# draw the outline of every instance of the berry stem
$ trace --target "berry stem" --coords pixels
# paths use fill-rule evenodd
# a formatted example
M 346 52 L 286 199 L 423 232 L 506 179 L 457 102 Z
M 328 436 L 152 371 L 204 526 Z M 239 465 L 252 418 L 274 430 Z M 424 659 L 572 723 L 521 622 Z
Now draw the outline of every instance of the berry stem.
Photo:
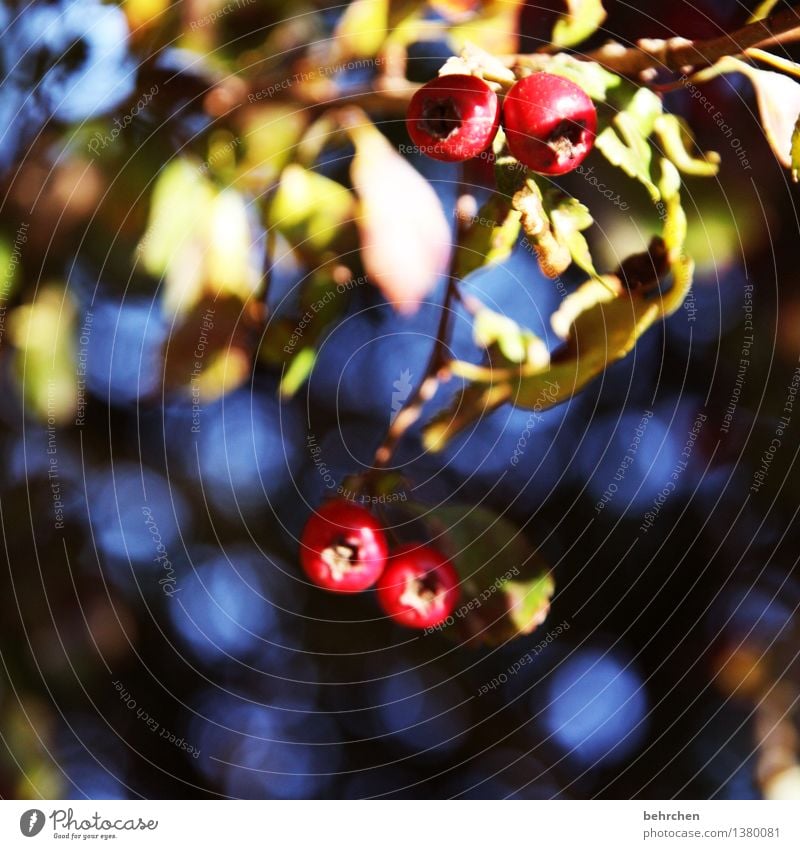
M 425 403 L 435 395 L 441 380 L 440 373 L 447 361 L 447 340 L 449 333 L 449 318 L 453 302 L 460 299 L 457 278 L 451 274 L 448 278 L 446 293 L 442 304 L 436 338 L 425 374 L 415 391 L 395 417 L 383 441 L 376 451 L 371 472 L 379 472 L 387 467 L 401 439 L 406 432 L 419 418 Z
M 458 252 L 454 250 L 451 260 L 446 289 L 440 312 L 436 337 L 424 376 L 418 386 L 397 414 L 388 430 L 384 439 L 376 451 L 371 468 L 366 476 L 369 481 L 388 466 L 400 441 L 406 432 L 419 418 L 425 403 L 435 395 L 442 379 L 442 372 L 448 361 L 448 343 L 451 313 L 454 302 L 461 300 L 461 294 L 459 288 L 459 279 L 455 273 L 455 264 Z M 471 197 L 463 181 L 463 168 L 462 181 L 459 187 L 456 210 L 470 205 Z M 459 214 L 458 219 L 456 244 L 460 243 L 463 231 L 469 221 Z

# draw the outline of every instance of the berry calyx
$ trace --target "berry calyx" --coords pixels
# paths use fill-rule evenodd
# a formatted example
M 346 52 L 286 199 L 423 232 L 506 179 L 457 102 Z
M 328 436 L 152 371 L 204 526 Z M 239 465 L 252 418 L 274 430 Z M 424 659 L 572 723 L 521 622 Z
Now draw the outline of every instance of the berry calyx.
M 537 173 L 554 176 L 562 175 L 577 168 L 593 148 L 597 125 L 597 114 L 593 102 L 581 88 L 570 80 L 540 71 L 520 80 L 508 91 L 503 104 L 503 123 L 509 149 L 516 159 Z
M 308 521 L 301 536 L 300 562 L 305 572 L 313 583 L 328 590 L 345 593 L 362 591 L 373 585 L 385 568 L 388 552 L 388 545 L 382 529 L 374 516 L 365 509 L 348 501 L 338 499 L 327 502 Z
M 399 624 L 414 628 L 427 628 L 441 623 L 451 614 L 457 603 L 459 595 L 459 578 L 453 564 L 439 552 L 430 546 L 413 544 L 403 546 L 393 553 L 376 587 L 379 603 L 386 614 Z
M 428 82 L 413 95 L 408 108 L 406 122 L 409 135 L 422 152 L 435 159 L 448 162 L 465 161 L 479 154 L 489 146 L 496 135 L 499 125 L 500 109 L 497 96 L 484 80 L 468 75 L 455 74 L 442 76 Z

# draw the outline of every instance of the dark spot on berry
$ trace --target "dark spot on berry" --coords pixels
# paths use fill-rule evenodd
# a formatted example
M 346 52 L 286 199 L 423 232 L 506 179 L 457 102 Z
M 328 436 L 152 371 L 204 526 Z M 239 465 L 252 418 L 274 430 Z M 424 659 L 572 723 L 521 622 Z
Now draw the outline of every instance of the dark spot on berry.
M 576 121 L 564 120 L 559 122 L 550 134 L 547 143 L 555 152 L 559 161 L 570 161 L 576 154 L 576 147 L 583 143 L 586 127 L 583 121 Z
M 427 99 L 423 104 L 422 115 L 418 123 L 419 128 L 433 137 L 444 141 L 461 127 L 462 117 L 454 98 L 438 99 Z

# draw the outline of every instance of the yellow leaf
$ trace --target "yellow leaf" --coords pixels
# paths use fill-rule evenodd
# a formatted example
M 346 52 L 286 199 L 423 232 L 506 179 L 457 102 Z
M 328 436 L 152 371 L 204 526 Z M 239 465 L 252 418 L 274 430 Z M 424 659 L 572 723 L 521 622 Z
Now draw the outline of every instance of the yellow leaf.
M 800 179 L 800 117 L 799 117 L 794 129 L 792 136 L 791 147 L 792 171 L 792 176 L 795 183 Z
M 564 298 L 559 308 L 551 317 L 551 325 L 555 333 L 562 339 L 567 339 L 571 328 L 579 315 L 598 304 L 612 300 L 616 296 L 612 287 L 617 284 L 614 278 L 606 277 L 607 286 L 595 279 L 591 279 L 574 292 Z
M 293 164 L 286 167 L 282 173 L 279 187 L 269 208 L 268 226 L 277 228 L 294 246 L 317 255 L 331 246 L 340 234 L 341 228 L 353 220 L 356 212 L 356 200 L 352 193 L 338 182 L 298 165 Z
M 793 129 L 800 114 L 800 83 L 781 73 L 762 70 L 731 56 L 722 59 L 714 65 L 696 75 L 692 78 L 700 82 L 709 80 L 721 74 L 732 73 L 742 73 L 750 79 L 756 94 L 762 125 L 769 144 L 781 164 L 788 169 L 792 166 L 791 151 Z
M 597 30 L 606 18 L 606 13 L 600 0 L 566 0 L 567 11 L 555 24 L 551 41 L 556 45 L 562 47 L 571 47 L 585 40 Z
M 689 144 L 693 145 L 694 141 L 687 127 L 677 116 L 670 114 L 659 115 L 656 120 L 654 129 L 660 140 L 664 153 L 679 169 L 685 173 L 698 176 L 713 176 L 717 174 L 719 169 L 720 155 L 715 152 L 707 152 L 701 157 L 693 156 L 689 149 Z
M 351 57 L 370 57 L 376 55 L 388 34 L 389 0 L 352 0 L 339 21 L 334 34 L 337 52 L 340 56 Z
M 245 112 L 241 130 L 244 154 L 238 168 L 238 184 L 255 191 L 263 191 L 270 186 L 290 159 L 307 123 L 307 115 L 295 105 L 259 103 Z M 268 89 L 263 92 L 265 98 L 269 93 Z
M 780 0 L 762 0 L 753 12 L 748 20 L 748 23 L 756 22 L 767 17 L 778 3 Z
M 567 296 L 551 319 L 554 331 L 565 342 L 548 357 L 530 357 L 516 366 L 512 363 L 480 365 L 459 361 L 449 363 L 450 373 L 469 382 L 447 409 L 437 414 L 423 431 L 423 443 L 428 450 L 440 451 L 451 438 L 479 418 L 506 403 L 540 412 L 571 398 L 615 362 L 623 358 L 633 350 L 639 337 L 657 321 L 679 309 L 690 289 L 694 264 L 685 253 L 686 219 L 680 200 L 678 170 L 668 161 L 663 159 L 661 186 L 667 210 L 662 238 L 656 240 L 664 252 L 672 275 L 672 285 L 663 295 L 649 286 L 628 290 L 615 275 L 589 279 L 575 292 Z M 504 331 L 501 324 L 494 319 L 489 327 L 494 338 Z
M 208 289 L 213 295 L 230 294 L 245 302 L 251 297 L 258 295 L 262 282 L 260 271 L 253 262 L 252 249 L 253 236 L 244 199 L 239 193 L 232 190 L 224 190 L 215 199 L 210 212 L 206 278 Z
M 159 278 L 168 272 L 178 253 L 184 248 L 192 248 L 198 229 L 198 223 L 203 221 L 211 208 L 215 195 L 214 185 L 185 159 L 181 158 L 173 161 L 164 168 L 157 180 L 152 197 L 148 227 L 139 247 L 142 262 L 146 270 L 155 277 Z
M 481 5 L 480 12 L 473 20 L 451 27 L 448 40 L 456 46 L 456 53 L 467 44 L 471 42 L 496 55 L 508 54 L 517 52 L 519 41 L 518 27 L 520 12 L 525 0 L 486 0 Z
M 27 408 L 41 419 L 54 424 L 63 424 L 75 415 L 78 399 L 74 336 L 76 310 L 68 292 L 59 285 L 49 284 L 39 289 L 33 302 L 18 307 L 9 315 L 9 336 L 15 348 L 15 365 Z

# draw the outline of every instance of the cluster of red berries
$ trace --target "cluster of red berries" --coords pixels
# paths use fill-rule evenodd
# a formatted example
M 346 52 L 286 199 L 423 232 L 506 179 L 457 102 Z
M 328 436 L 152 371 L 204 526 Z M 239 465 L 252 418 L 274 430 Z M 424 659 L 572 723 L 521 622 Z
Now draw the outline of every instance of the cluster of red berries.
M 489 148 L 502 122 L 510 152 L 516 159 L 535 172 L 555 176 L 564 174 L 578 167 L 592 149 L 597 127 L 597 113 L 591 99 L 577 84 L 559 76 L 539 71 L 516 82 L 505 95 L 501 106 L 499 97 L 485 81 L 477 77 L 461 74 L 445 75 L 426 83 L 412 96 L 407 115 L 407 127 L 412 140 L 425 153 L 433 158 L 448 162 L 465 161 L 478 155 Z
M 325 503 L 308 521 L 302 534 L 300 556 L 302 567 L 312 582 L 327 590 L 345 593 L 361 592 L 376 584 L 377 598 L 384 612 L 395 621 L 407 627 L 425 628 L 440 624 L 452 613 L 458 600 L 458 575 L 452 563 L 433 547 L 419 543 L 406 544 L 391 552 L 382 528 L 374 516 L 364 508 L 345 500 L 337 499 Z

